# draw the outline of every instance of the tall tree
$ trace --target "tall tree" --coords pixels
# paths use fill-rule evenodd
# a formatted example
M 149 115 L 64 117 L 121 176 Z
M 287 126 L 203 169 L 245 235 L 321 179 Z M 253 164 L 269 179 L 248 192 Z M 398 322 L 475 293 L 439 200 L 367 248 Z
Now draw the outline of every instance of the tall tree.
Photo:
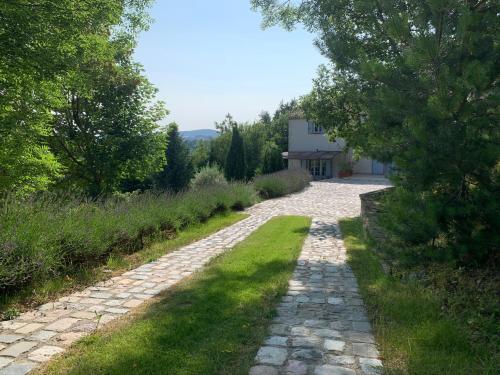
M 246 168 L 245 151 L 244 146 L 243 139 L 240 133 L 237 125 L 232 128 L 232 132 L 231 144 L 227 156 L 225 166 L 225 175 L 228 180 L 241 180 L 245 179 L 246 173 Z
M 230 113 L 226 114 L 225 119 L 221 122 L 215 122 L 215 128 L 222 134 L 231 131 L 233 127 L 237 125 L 237 122 L 235 121 Z
M 0 193 L 10 191 L 23 195 L 45 189 L 60 175 L 61 166 L 48 146 L 47 140 L 50 133 L 50 123 L 53 118 L 49 108 L 54 102 L 53 93 L 58 87 L 48 82 L 40 82 L 28 76 L 21 77 L 22 82 L 17 81 L 14 72 L 0 72 Z
M 267 139 L 266 134 L 267 133 L 266 124 L 259 121 L 257 123 L 240 125 L 239 129 L 240 129 L 243 140 L 245 151 L 246 174 L 246 178 L 249 179 L 253 178 L 262 168 L 262 150 Z
M 151 0 L 62 0 L 55 2 L 51 0 L 5 0 L 0 3 L 0 93 L 0 178 L 0 191 L 15 190 L 21 194 L 46 188 L 60 174 L 61 166 L 47 145 L 53 119 L 53 109 L 58 107 L 63 96 L 61 88 L 71 73 L 75 71 L 82 60 L 91 55 L 94 61 L 113 59 L 114 51 L 109 45 L 111 39 L 128 35 L 129 43 L 137 31 L 146 27 L 145 11 Z
M 232 133 L 227 131 L 222 133 L 217 137 L 211 140 L 210 143 L 209 161 L 211 165 L 216 165 L 223 169 L 224 169 L 226 161 L 227 154 L 228 154 L 231 143 Z
M 262 173 L 266 174 L 275 172 L 283 169 L 283 161 L 282 154 L 278 146 L 272 141 L 267 141 L 262 151 Z
M 162 102 L 153 102 L 157 90 L 140 74 L 139 68 L 126 59 L 113 65 L 90 64 L 81 68 L 69 87 L 65 90 L 66 100 L 57 111 L 52 138 L 52 146 L 66 170 L 62 183 L 79 188 L 92 195 L 112 192 L 118 189 L 122 182 L 129 180 L 139 180 L 161 170 L 165 160 L 165 139 L 159 132 L 159 122 L 167 113 Z
M 167 133 L 166 164 L 162 172 L 159 173 L 156 179 L 158 187 L 176 192 L 178 192 L 184 189 L 188 186 L 191 179 L 193 177 L 194 171 L 188 147 L 184 139 L 180 136 L 178 126 L 175 122 L 168 126 Z
M 191 152 L 191 157 L 194 168 L 198 170 L 208 165 L 210 160 L 210 140 L 198 140 L 194 148 Z
M 407 243 L 417 245 L 448 246 L 462 262 L 473 259 L 484 261 L 500 246 L 500 219 L 496 213 L 499 209 L 500 173 L 499 81 L 500 55 L 499 43 L 500 25 L 498 18 L 500 2 L 491 0 L 423 0 L 419 1 L 315 0 L 293 2 L 272 0 L 252 0 L 253 5 L 263 11 L 265 25 L 280 23 L 289 28 L 299 21 L 319 36 L 316 43 L 333 65 L 323 68 L 306 103 L 309 116 L 327 128 L 331 134 L 344 136 L 351 146 L 361 147 L 364 152 L 379 160 L 395 162 L 398 172 L 394 180 L 400 194 L 393 196 L 393 207 L 405 207 L 392 211 L 397 217 L 393 230 Z M 420 230 L 427 227 L 426 222 L 436 223 L 432 230 Z

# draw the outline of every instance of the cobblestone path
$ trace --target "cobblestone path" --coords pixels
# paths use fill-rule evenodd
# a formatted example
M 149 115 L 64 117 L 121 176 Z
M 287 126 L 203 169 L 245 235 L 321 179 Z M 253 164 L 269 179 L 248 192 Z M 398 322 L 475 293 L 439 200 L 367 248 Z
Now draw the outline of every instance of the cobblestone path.
M 270 328 L 269 336 L 258 352 L 256 358 L 257 365 L 251 369 L 250 375 L 275 375 L 279 374 L 302 375 L 310 374 L 319 375 L 336 375 L 381 374 L 378 367 L 382 366 L 362 300 L 359 294 L 355 277 L 350 268 L 346 263 L 346 254 L 336 222 L 313 219 L 309 235 L 306 240 L 287 293 L 278 308 L 278 314 Z
M 269 335 L 255 358 L 256 365 L 250 369 L 250 375 L 375 375 L 382 374 L 382 366 L 362 300 L 359 294 L 355 276 L 346 262 L 346 254 L 338 225 L 338 218 L 359 216 L 360 204 L 359 194 L 387 187 L 387 180 L 352 179 L 346 181 L 333 180 L 316 183 L 304 193 L 261 203 L 248 210 L 259 212 L 263 211 L 312 216 L 313 220 L 296 268 L 292 278 L 289 283 L 289 289 L 278 308 L 278 314 L 270 328 Z
M 62 351 L 73 342 L 126 313 L 201 268 L 212 258 L 231 248 L 272 217 L 277 215 L 292 214 L 312 216 L 313 222 L 287 295 L 279 307 L 279 315 L 271 328 L 271 335 L 259 352 L 256 359 L 259 365 L 251 369 L 251 374 L 308 374 L 357 374 L 352 369 L 361 374 L 376 373 L 373 366 L 378 364 L 376 351 L 353 274 L 345 263 L 345 254 L 336 224 L 337 218 L 358 215 L 360 207 L 358 194 L 384 187 L 384 181 L 360 180 L 332 181 L 316 182 L 304 192 L 287 197 L 263 202 L 248 209 L 251 216 L 210 236 L 105 282 L 43 305 L 12 320 L 0 322 L 0 375 L 23 375 Z

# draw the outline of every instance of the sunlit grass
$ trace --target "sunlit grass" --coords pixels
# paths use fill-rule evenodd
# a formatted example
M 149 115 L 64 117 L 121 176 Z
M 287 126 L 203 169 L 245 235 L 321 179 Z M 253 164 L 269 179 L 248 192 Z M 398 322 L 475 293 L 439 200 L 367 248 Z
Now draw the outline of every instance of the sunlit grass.
M 203 271 L 181 283 L 134 317 L 123 320 L 116 325 L 98 332 L 76 344 L 64 357 L 57 359 L 40 372 L 44 374 L 169 374 L 175 375 L 247 374 L 256 353 L 264 339 L 271 319 L 275 313 L 275 306 L 287 289 L 287 283 L 291 276 L 310 224 L 310 219 L 301 217 L 279 217 L 269 221 L 230 251 L 216 259 Z
M 359 284 L 361 292 L 374 324 L 375 333 L 383 358 L 385 374 L 441 375 L 498 374 L 497 360 L 489 354 L 473 347 L 462 324 L 441 314 L 441 302 L 438 297 L 418 282 L 404 282 L 383 272 L 378 256 L 364 238 L 360 219 L 347 219 L 340 222 L 350 262 Z

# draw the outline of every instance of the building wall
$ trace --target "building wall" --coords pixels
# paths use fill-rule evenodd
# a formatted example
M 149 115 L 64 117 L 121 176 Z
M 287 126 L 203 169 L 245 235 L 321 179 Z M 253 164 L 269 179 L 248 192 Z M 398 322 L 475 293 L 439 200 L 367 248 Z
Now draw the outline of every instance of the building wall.
M 328 138 L 325 134 L 309 134 L 308 122 L 303 119 L 294 119 L 289 121 L 289 152 L 294 152 L 317 151 L 315 150 L 324 151 L 342 151 L 345 146 L 345 141 L 341 139 L 338 139 L 334 142 L 330 142 Z
M 366 174 L 371 174 L 372 172 L 372 159 L 368 158 L 362 158 L 353 163 L 353 173 Z
M 346 145 L 344 140 L 340 138 L 336 139 L 334 142 L 330 142 L 326 134 L 310 134 L 308 122 L 304 119 L 293 119 L 289 121 L 289 152 L 303 152 L 326 151 L 343 151 Z M 364 157 L 356 161 L 353 160 L 353 153 L 351 148 L 346 155 L 345 153 L 336 156 L 328 166 L 328 175 L 336 177 L 342 168 L 345 161 L 352 161 L 353 173 L 360 174 L 373 174 L 373 159 Z M 292 159 L 288 161 L 288 169 L 302 168 L 306 169 L 306 165 L 305 161 L 297 160 Z M 384 169 L 386 171 L 387 165 Z
M 289 159 L 288 162 L 288 169 L 300 169 L 301 167 L 301 160 L 295 159 Z
M 325 176 L 323 176 L 323 178 L 327 178 L 336 177 L 336 176 L 338 172 L 338 168 L 335 164 L 335 160 L 324 160 L 325 164 Z M 288 164 L 288 169 L 303 169 L 308 170 L 307 163 L 308 165 L 308 161 L 306 160 L 293 159 L 289 159 Z

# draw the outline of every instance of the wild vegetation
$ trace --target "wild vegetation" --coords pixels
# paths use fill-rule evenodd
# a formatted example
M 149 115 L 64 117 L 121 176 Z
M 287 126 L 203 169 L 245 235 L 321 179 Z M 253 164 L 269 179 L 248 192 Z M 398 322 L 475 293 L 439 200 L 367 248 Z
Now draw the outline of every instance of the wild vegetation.
M 419 374 L 424 375 L 439 374 L 495 374 L 499 373 L 500 343 L 498 320 L 500 279 L 494 269 L 475 270 L 473 274 L 465 269 L 457 269 L 447 264 L 419 264 L 411 266 L 397 262 L 400 258 L 392 253 L 392 265 L 384 271 L 382 264 L 391 255 L 384 253 L 384 247 L 364 236 L 360 219 L 347 219 L 340 222 L 350 263 L 357 278 L 362 295 L 373 323 L 375 334 L 384 362 L 384 374 Z
M 231 251 L 214 260 L 206 269 L 183 281 L 159 298 L 129 321 L 123 320 L 115 327 L 110 327 L 85 338 L 72 347 L 67 354 L 51 363 L 39 373 L 44 374 L 117 374 L 129 373 L 131 368 L 135 374 L 246 374 L 253 363 L 255 353 L 264 340 L 276 306 L 287 289 L 288 281 L 292 274 L 310 223 L 310 218 L 285 216 L 272 219 L 254 232 Z
M 210 186 L 223 186 L 228 184 L 223 172 L 219 168 L 218 166 L 211 166 L 207 165 L 207 166 L 201 168 L 194 176 L 190 183 L 191 188 L 196 189 L 202 188 Z
M 299 22 L 317 35 L 316 44 L 332 64 L 320 69 L 311 94 L 304 98 L 303 106 L 309 118 L 324 126 L 331 136 L 343 136 L 351 147 L 378 160 L 394 163 L 395 174 L 393 180 L 397 188 L 386 203 L 393 219 L 388 226 L 400 245 L 412 251 L 425 246 L 435 253 L 448 252 L 459 264 L 473 266 L 497 261 L 500 244 L 500 202 L 498 198 L 500 189 L 500 129 L 498 125 L 499 99 L 498 73 L 500 24 L 498 18 L 500 4 L 496 1 L 484 0 L 417 1 L 321 0 L 285 2 L 278 0 L 252 0 L 254 7 L 262 11 L 265 25 L 281 24 L 289 29 Z

